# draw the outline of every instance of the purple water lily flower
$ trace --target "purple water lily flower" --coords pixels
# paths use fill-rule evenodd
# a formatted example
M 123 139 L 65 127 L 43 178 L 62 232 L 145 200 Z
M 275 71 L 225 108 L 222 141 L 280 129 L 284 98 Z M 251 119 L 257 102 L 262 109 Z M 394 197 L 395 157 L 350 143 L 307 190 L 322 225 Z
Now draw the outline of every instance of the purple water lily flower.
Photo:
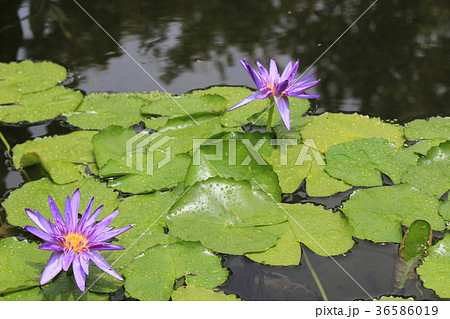
M 124 280 L 109 264 L 104 257 L 100 254 L 99 250 L 121 250 L 125 247 L 104 242 L 123 233 L 133 226 L 128 226 L 114 230 L 114 227 L 108 226 L 120 211 L 117 210 L 97 223 L 96 220 L 102 210 L 103 204 L 99 207 L 91 214 L 94 197 L 91 198 L 81 218 L 78 218 L 78 213 L 80 201 L 80 192 L 78 188 L 73 194 L 71 198 L 67 196 L 64 212 L 64 220 L 54 200 L 49 195 L 48 200 L 50 208 L 55 224 L 44 218 L 38 211 L 34 210 L 26 209 L 26 212 L 29 217 L 40 229 L 33 226 L 25 226 L 26 230 L 46 241 L 39 248 L 43 250 L 53 251 L 43 272 L 39 283 L 43 285 L 51 280 L 62 270 L 67 271 L 72 263 L 73 272 L 76 283 L 81 291 L 85 291 L 85 278 L 89 273 L 89 265 L 91 261 L 106 273 L 122 281 Z
M 242 65 L 249 74 L 257 87 L 257 91 L 229 109 L 227 110 L 230 111 L 242 106 L 256 99 L 274 98 L 279 112 L 284 124 L 289 131 L 290 129 L 290 109 L 288 96 L 300 98 L 317 98 L 321 95 L 311 95 L 306 93 L 305 91 L 319 83 L 321 79 L 310 82 L 308 82 L 315 74 L 315 73 L 299 81 L 295 81 L 294 77 L 299 65 L 299 59 L 292 67 L 292 62 L 290 61 L 280 77 L 275 61 L 271 58 L 270 63 L 269 73 L 265 67 L 261 65 L 259 61 L 256 62 L 260 72 L 255 71 L 244 59 L 240 61 Z

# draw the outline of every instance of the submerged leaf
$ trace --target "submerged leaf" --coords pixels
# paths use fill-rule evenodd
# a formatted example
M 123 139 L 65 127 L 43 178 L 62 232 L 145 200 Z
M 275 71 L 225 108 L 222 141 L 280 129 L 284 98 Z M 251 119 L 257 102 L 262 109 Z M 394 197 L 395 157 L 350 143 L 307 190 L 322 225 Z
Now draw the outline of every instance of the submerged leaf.
M 140 300 L 168 300 L 172 294 L 174 285 L 176 279 L 185 276 L 185 280 L 188 285 L 207 288 L 211 289 L 223 283 L 228 278 L 228 271 L 221 267 L 221 262 L 220 257 L 216 256 L 210 251 L 197 242 L 178 242 L 172 244 L 155 246 L 147 250 L 142 254 L 136 257 L 133 261 L 124 271 L 126 278 L 125 289 L 131 296 Z

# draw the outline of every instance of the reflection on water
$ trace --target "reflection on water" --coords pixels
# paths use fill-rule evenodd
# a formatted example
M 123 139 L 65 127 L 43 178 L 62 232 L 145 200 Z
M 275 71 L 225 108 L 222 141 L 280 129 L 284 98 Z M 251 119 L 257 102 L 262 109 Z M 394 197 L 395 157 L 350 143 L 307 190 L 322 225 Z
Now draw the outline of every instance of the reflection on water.
M 273 56 L 283 65 L 290 59 L 302 58 L 301 72 L 319 57 L 372 2 L 351 0 L 341 1 L 255 1 L 202 1 L 188 2 L 180 0 L 154 1 L 84 1 L 78 1 L 121 45 L 169 91 L 177 93 L 217 84 L 242 85 L 253 85 L 237 61 L 242 58 L 252 61 L 259 59 L 265 63 Z M 314 66 L 309 72 L 316 71 L 323 82 L 316 90 L 323 94 L 320 111 L 355 111 L 400 120 L 437 114 L 449 114 L 449 73 L 448 53 L 450 49 L 450 4 L 447 0 L 426 1 L 378 1 Z M 51 60 L 67 66 L 79 75 L 73 85 L 88 91 L 136 91 L 161 89 L 73 2 L 57 0 L 10 1 L 0 0 L 3 10 L 0 28 L 1 61 L 21 59 Z
M 300 72 L 305 71 L 358 17 L 373 2 L 352 0 L 335 1 L 263 0 L 233 1 L 204 0 L 198 1 L 169 0 L 163 1 L 122 0 L 118 1 L 98 1 L 78 0 L 80 4 L 99 22 L 112 37 L 168 91 L 180 94 L 190 90 L 220 84 L 254 86 L 238 61 L 244 57 L 250 62 L 260 59 L 266 66 L 270 58 L 275 57 L 282 68 L 289 60 L 301 58 Z M 449 0 L 419 1 L 394 0 L 377 2 L 307 73 L 316 72 L 323 83 L 308 92 L 322 94 L 319 111 L 355 111 L 401 121 L 434 115 L 450 115 L 449 99 L 450 67 L 448 56 L 450 49 L 450 6 Z M 160 90 L 159 86 L 142 71 L 73 1 L 53 0 L 0 0 L 0 62 L 26 59 L 54 61 L 68 67 L 75 75 L 70 86 L 89 92 L 104 91 L 115 92 Z M 251 300 L 321 299 L 306 266 L 273 267 L 256 264 L 242 257 L 228 256 L 224 264 L 234 273 L 223 289 Z M 394 259 L 397 247 L 393 244 L 382 246 L 360 241 L 348 256 L 339 256 L 335 258 L 374 296 L 389 292 Z M 330 259 L 307 252 L 331 300 L 368 298 Z M 68 131 L 56 121 L 48 125 L 32 126 L 27 128 L 0 127 L 12 147 L 32 137 Z M 20 173 L 0 164 L 0 191 L 3 196 L 8 189 L 18 186 L 23 181 Z M 429 291 L 422 288 L 424 300 L 437 298 Z M 6 163 L 6 158 L 1 153 L 0 160 Z

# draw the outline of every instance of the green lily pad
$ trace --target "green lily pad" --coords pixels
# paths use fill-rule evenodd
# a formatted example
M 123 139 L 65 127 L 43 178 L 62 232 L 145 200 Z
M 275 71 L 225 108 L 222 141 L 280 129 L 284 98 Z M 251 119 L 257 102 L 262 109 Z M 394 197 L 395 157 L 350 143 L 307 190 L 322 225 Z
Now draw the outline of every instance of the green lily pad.
M 278 201 L 281 201 L 281 190 L 278 184 L 278 177 L 272 169 L 266 162 L 260 154 L 260 150 L 265 145 L 271 148 L 269 140 L 266 135 L 259 133 L 252 133 L 248 134 L 242 134 L 240 139 L 223 140 L 223 139 L 210 140 L 204 145 L 198 147 L 193 156 L 193 160 L 188 170 L 185 180 L 185 186 L 191 185 L 195 182 L 205 180 L 212 177 L 232 178 L 237 181 L 244 180 L 248 180 L 257 188 L 261 187 Z
M 391 143 L 385 139 L 372 138 L 347 142 L 336 145 L 330 147 L 326 153 L 326 172 L 336 178 L 343 180 L 349 184 L 356 186 L 378 186 L 382 185 L 382 177 L 381 172 L 389 176 L 394 183 L 399 183 L 402 176 L 408 168 L 415 165 L 418 157 L 414 154 L 397 148 Z
M 23 61 L 18 63 L 14 62 L 8 63 L 0 63 L 0 104 L 18 103 L 23 94 L 47 90 L 58 84 L 60 82 L 66 79 L 67 73 L 66 68 L 51 62 L 40 62 L 34 63 L 31 61 Z
M 205 246 L 215 251 L 233 254 L 241 254 L 251 252 L 263 251 L 275 245 L 278 236 L 274 234 L 253 226 L 258 226 L 275 224 L 285 221 L 286 217 L 283 212 L 269 195 L 258 189 L 253 189 L 248 181 L 235 181 L 231 179 L 211 178 L 207 180 L 195 183 L 184 193 L 172 207 L 169 213 L 167 225 L 169 229 L 169 233 L 184 240 L 193 241 L 200 241 Z
M 403 176 L 402 181 L 411 185 L 429 194 L 439 198 L 450 189 L 450 141 L 436 146 L 432 147 L 425 157 L 418 160 L 417 166 L 410 168 L 407 173 Z
M 74 278 L 73 275 L 62 272 L 49 283 L 41 287 L 46 300 L 57 301 L 106 301 L 109 299 L 109 295 L 105 293 L 103 294 L 94 293 L 90 291 L 83 292 L 79 290 Z M 98 278 L 103 272 L 95 271 L 96 267 L 91 264 L 90 268 L 91 272 L 86 278 L 86 289 L 89 288 L 96 279 L 95 286 L 100 286 L 107 280 L 113 282 L 109 286 L 105 285 L 107 292 L 114 292 L 124 284 L 122 282 L 110 277 L 109 275 L 105 274 L 99 279 Z M 93 274 L 94 270 L 96 273 Z
M 221 259 L 210 251 L 197 242 L 178 242 L 166 245 L 159 245 L 146 250 L 143 254 L 136 257 L 128 267 L 124 269 L 125 275 L 127 279 L 125 283 L 125 289 L 131 296 L 140 300 L 168 300 L 172 294 L 174 285 L 176 279 L 185 276 L 185 280 L 188 285 L 207 288 L 211 289 L 223 283 L 228 278 L 228 271 L 221 267 Z
M 408 226 L 415 220 L 420 219 L 427 221 L 434 230 L 443 230 L 445 226 L 445 222 L 439 214 L 439 201 L 423 192 L 405 184 L 398 185 L 379 187 L 367 189 L 359 189 L 354 192 L 348 201 L 344 202 L 342 210 L 348 218 L 350 224 L 354 229 L 354 236 L 363 239 L 367 239 L 376 242 L 401 242 L 402 236 L 401 225 Z
M 67 196 L 71 196 L 78 187 L 81 193 L 80 212 L 83 212 L 91 196 L 95 196 L 94 205 L 95 208 L 101 205 L 105 205 L 99 218 L 102 218 L 110 214 L 118 206 L 118 200 L 115 192 L 93 178 L 85 178 L 73 183 L 62 185 L 53 184 L 50 180 L 44 178 L 40 180 L 28 182 L 21 187 L 12 191 L 2 204 L 6 211 L 9 223 L 19 226 L 28 225 L 34 225 L 25 212 L 25 208 L 36 210 L 47 219 L 52 220 L 52 215 L 48 203 L 48 195 L 53 198 L 61 212 L 64 208 L 65 202 Z
M 47 172 L 55 183 L 60 184 L 66 184 L 77 180 L 81 178 L 80 170 L 78 166 L 82 164 L 86 165 L 95 161 L 92 143 L 92 137 L 98 132 L 90 131 L 77 131 L 66 135 L 40 138 L 17 145 L 12 149 L 13 153 L 13 164 L 17 169 L 38 164 Z
M 224 112 L 226 109 L 227 103 L 227 99 L 217 94 L 207 94 L 201 95 L 185 94 L 185 95 L 163 98 L 142 107 L 141 112 L 142 114 L 167 116 L 172 117 L 183 117 L 187 115 L 193 116 L 203 114 L 218 114 Z
M 296 125 L 291 128 L 297 128 L 298 122 L 294 122 L 295 119 L 302 118 L 302 115 L 311 107 L 310 103 L 308 99 L 299 98 L 295 98 L 289 97 L 290 109 L 290 119 L 292 123 Z M 260 114 L 256 114 L 251 117 L 250 121 L 253 125 L 266 126 L 268 121 L 269 111 L 267 111 Z M 280 125 L 284 126 L 284 125 L 276 105 L 275 103 L 274 107 L 275 107 L 272 119 L 271 127 Z
M 415 120 L 411 122 L 405 124 L 405 135 L 407 139 L 412 141 L 416 140 L 425 139 L 450 139 L 450 117 L 432 117 L 427 120 L 421 119 Z
M 297 241 L 304 243 L 309 248 L 317 254 L 322 256 L 337 255 L 345 253 L 353 247 L 354 243 L 352 239 L 353 231 L 347 220 L 338 213 L 334 213 L 330 210 L 325 210 L 320 206 L 316 206 L 312 204 L 281 204 L 283 209 L 288 213 L 289 218 L 288 220 Z
M 348 190 L 351 186 L 341 181 L 330 176 L 324 171 L 325 167 L 325 163 L 321 154 L 311 145 L 299 144 L 287 147 L 283 146 L 273 149 L 271 156 L 265 159 L 273 166 L 273 169 L 278 176 L 279 182 L 283 193 L 292 193 L 296 191 L 304 179 L 306 179 L 306 188 L 309 196 L 329 196 L 338 192 Z
M 172 292 L 171 299 L 174 301 L 238 301 L 243 300 L 232 294 L 227 295 L 222 291 L 214 291 L 214 290 L 201 287 L 189 286 L 183 286 L 176 290 Z
M 412 297 L 407 298 L 398 296 L 382 296 L 378 299 L 374 299 L 374 301 L 414 301 L 414 298 Z
M 108 183 L 109 186 L 122 191 L 130 193 L 146 193 L 156 190 L 167 189 L 175 185 L 184 180 L 189 165 L 191 161 L 191 157 L 186 154 L 174 154 L 169 143 L 170 139 L 158 133 L 150 135 L 145 132 L 137 134 L 131 129 L 127 129 L 117 126 L 111 126 L 94 136 L 92 141 L 97 162 L 100 168 L 100 177 L 110 177 L 121 176 L 120 178 L 113 180 Z M 164 149 L 158 149 L 158 142 Z M 156 147 L 153 151 L 149 151 L 152 147 Z
M 314 120 L 316 116 L 298 116 L 296 117 L 291 117 L 291 129 L 288 131 L 285 126 L 282 122 L 272 128 L 275 134 L 278 139 L 294 139 L 301 140 L 302 136 L 301 133 L 301 129 L 306 125 Z
M 22 290 L 29 287 L 38 286 L 41 274 L 47 262 L 50 255 L 50 252 L 39 250 L 37 244 L 24 241 L 20 242 L 11 237 L 9 238 L 0 239 L 0 293 L 12 292 L 18 290 Z
M 450 287 L 448 278 L 450 278 L 450 233 L 446 233 L 444 238 L 428 249 L 428 255 L 423 262 L 424 263 L 417 268 L 417 272 L 423 282 L 424 286 L 435 291 L 441 298 L 450 298 Z
M 17 104 L 11 104 L 0 106 L 0 121 L 10 123 L 16 123 L 26 121 L 31 123 L 54 118 L 62 114 L 74 111 L 82 101 L 83 96 L 80 92 L 65 88 L 61 86 L 57 86 L 47 90 L 38 92 L 25 94 L 21 96 Z
M 450 221 L 450 200 L 446 200 L 448 201 L 443 202 L 440 207 L 439 212 L 439 213 L 446 221 Z
M 138 195 L 125 198 L 119 204 L 118 208 L 120 212 L 114 221 L 116 228 L 132 225 L 134 227 L 121 235 L 117 244 L 126 248 L 126 251 L 113 251 L 109 256 L 110 260 L 114 262 L 114 267 L 119 273 L 138 255 L 142 253 L 149 248 L 161 244 L 167 244 L 175 240 L 165 233 L 164 225 L 165 227 L 166 216 L 169 209 L 179 196 L 176 192 L 171 191 L 162 193 L 160 192 L 144 195 Z
M 0 301 L 40 301 L 45 300 L 45 297 L 40 287 L 35 287 L 33 288 L 32 288 L 16 292 L 4 295 L 3 297 L 0 297 Z
M 108 93 L 94 93 L 85 97 L 83 101 L 76 111 L 71 113 L 65 114 L 68 122 L 75 126 L 85 129 L 103 129 L 111 125 L 118 125 L 127 128 L 147 118 L 140 113 L 141 107 L 150 104 L 148 100 L 139 97 L 132 93 L 106 94 Z
M 410 226 L 407 231 L 406 231 L 399 248 L 399 253 L 403 260 L 407 262 L 412 260 L 416 261 L 422 259 L 425 255 L 428 248 L 431 244 L 432 238 L 432 231 L 430 225 L 426 221 L 420 220 L 415 220 Z
M 403 149 L 406 151 L 409 151 L 416 154 L 423 155 L 427 155 L 427 154 L 431 148 L 445 142 L 447 140 L 443 139 L 434 139 L 430 140 L 421 140 L 409 147 Z
M 170 118 L 168 117 L 152 117 L 154 118 L 145 119 L 144 122 L 146 128 L 149 129 L 158 131 L 160 129 L 165 126 Z
M 318 116 L 304 127 L 301 131 L 303 139 L 312 139 L 321 153 L 325 153 L 330 146 L 345 142 L 374 137 L 379 138 L 384 138 L 391 142 L 397 147 L 401 147 L 405 140 L 403 134 L 403 126 L 392 124 L 382 122 L 379 118 L 372 118 L 354 113 L 355 114 L 329 113 L 325 113 Z
M 253 253 L 245 254 L 248 258 L 257 262 L 272 265 L 282 266 L 299 265 L 301 257 L 301 247 L 296 239 L 289 223 L 285 222 L 280 224 L 259 227 L 259 228 L 275 234 L 279 236 L 276 246 L 273 247 L 264 252 Z

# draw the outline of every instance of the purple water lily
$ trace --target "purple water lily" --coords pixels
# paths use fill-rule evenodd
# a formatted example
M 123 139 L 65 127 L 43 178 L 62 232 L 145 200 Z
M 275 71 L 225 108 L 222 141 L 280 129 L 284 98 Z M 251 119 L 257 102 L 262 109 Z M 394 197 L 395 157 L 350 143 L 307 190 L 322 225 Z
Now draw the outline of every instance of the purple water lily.
M 271 58 L 269 72 L 261 65 L 259 61 L 256 62 L 260 72 L 255 71 L 244 59 L 240 61 L 242 65 L 249 74 L 256 85 L 258 91 L 249 96 L 232 107 L 227 111 L 230 111 L 242 106 L 256 99 L 274 98 L 277 107 L 284 124 L 289 131 L 290 129 L 290 109 L 288 96 L 300 98 L 317 98 L 321 95 L 310 95 L 304 91 L 319 83 L 321 79 L 310 82 L 308 82 L 315 74 L 315 73 L 299 81 L 295 81 L 294 77 L 299 65 L 299 59 L 293 66 L 290 60 L 287 66 L 280 77 L 275 61 Z M 268 120 L 271 121 L 271 113 Z M 270 122 L 267 127 L 270 128 Z
M 124 280 L 109 264 L 104 257 L 100 254 L 99 250 L 121 250 L 125 247 L 104 242 L 123 233 L 133 226 L 128 226 L 114 230 L 114 227 L 108 226 L 120 211 L 117 210 L 97 223 L 96 220 L 102 210 L 103 204 L 99 207 L 91 214 L 94 197 L 91 198 L 81 218 L 78 218 L 78 213 L 80 201 L 80 192 L 78 188 L 73 194 L 71 198 L 67 196 L 64 212 L 64 220 L 54 200 L 49 195 L 48 200 L 50 208 L 55 224 L 44 218 L 38 211 L 34 210 L 26 209 L 26 212 L 29 217 L 40 229 L 33 226 L 25 226 L 26 230 L 46 241 L 39 248 L 43 250 L 53 251 L 43 272 L 40 281 L 41 286 L 55 277 L 62 270 L 67 271 L 72 263 L 73 272 L 76 283 L 81 291 L 85 291 L 85 278 L 89 273 L 89 265 L 91 261 L 106 273 L 122 281 Z

